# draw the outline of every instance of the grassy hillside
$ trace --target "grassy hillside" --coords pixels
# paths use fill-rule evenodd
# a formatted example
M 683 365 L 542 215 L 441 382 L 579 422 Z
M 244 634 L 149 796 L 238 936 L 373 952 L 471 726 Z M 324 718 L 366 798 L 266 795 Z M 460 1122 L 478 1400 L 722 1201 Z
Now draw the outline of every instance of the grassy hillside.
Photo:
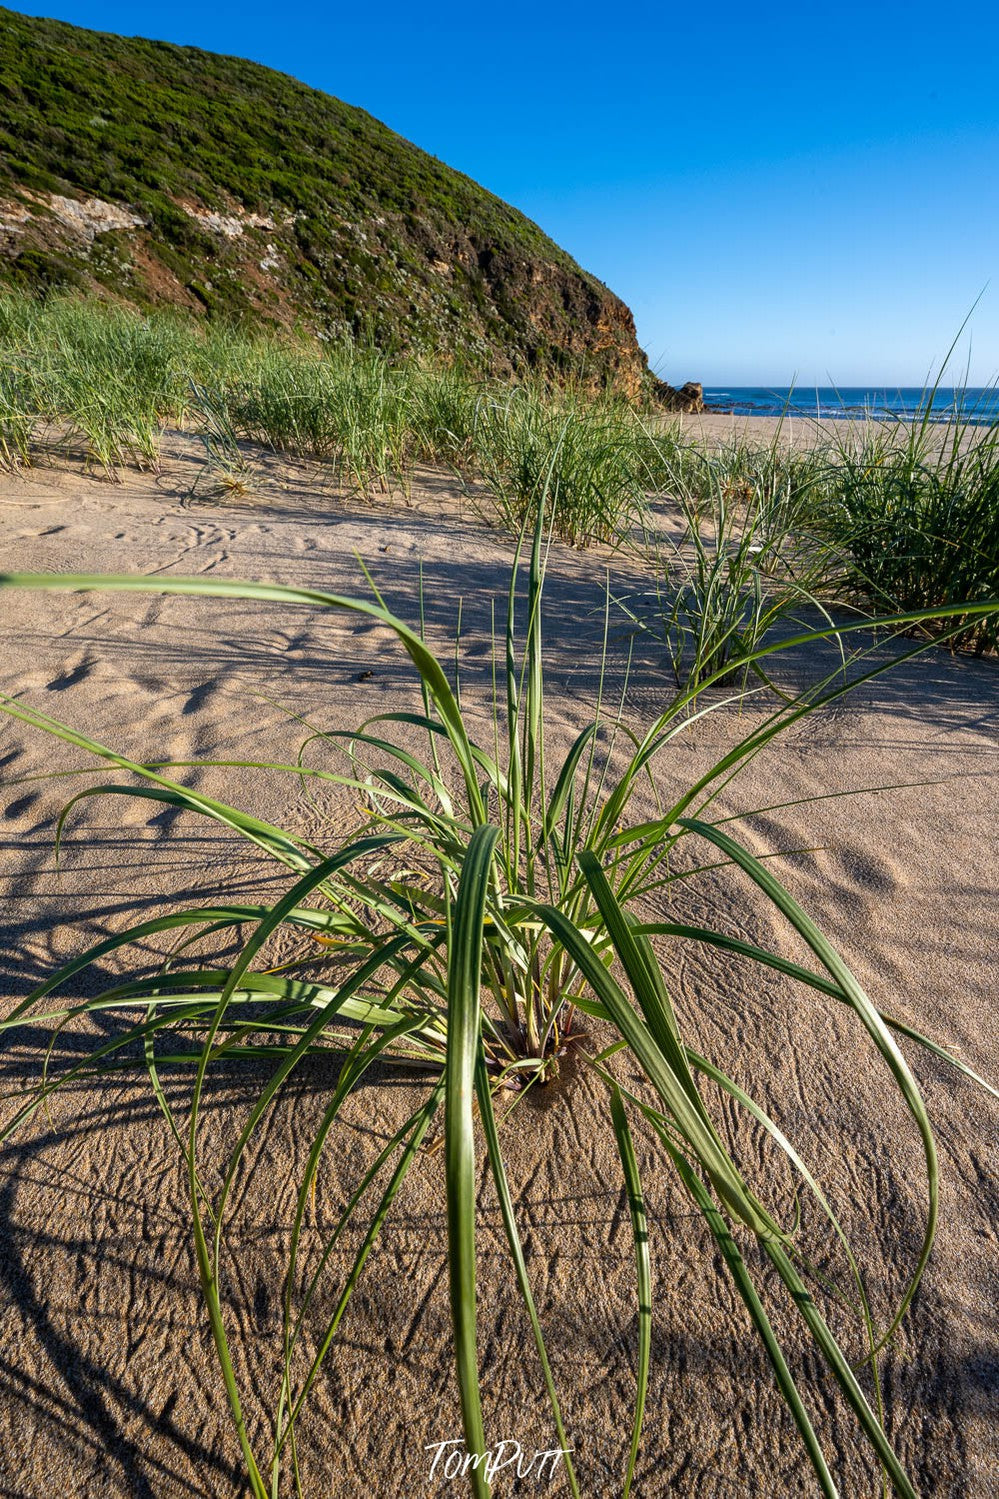
M 362 111 L 257 64 L 149 40 L 101 34 L 0 9 L 0 279 L 29 289 L 79 284 L 144 306 L 171 303 L 196 311 L 304 327 L 323 336 L 366 333 L 382 346 L 445 352 L 458 347 L 497 374 L 532 369 L 573 372 L 631 393 L 654 386 L 627 307 L 516 210 L 405 140 Z

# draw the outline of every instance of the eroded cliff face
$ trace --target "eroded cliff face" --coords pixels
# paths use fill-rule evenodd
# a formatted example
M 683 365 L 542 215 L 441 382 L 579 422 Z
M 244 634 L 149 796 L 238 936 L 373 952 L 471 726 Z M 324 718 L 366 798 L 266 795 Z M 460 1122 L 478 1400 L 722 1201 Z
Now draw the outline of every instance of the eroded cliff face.
M 494 374 L 543 373 L 674 403 L 680 397 L 650 374 L 628 307 L 517 211 L 360 111 L 259 65 L 165 44 L 105 35 L 0 10 L 0 281 L 35 290 L 69 286 L 143 306 L 172 304 L 197 315 L 234 317 L 305 330 L 320 338 L 367 335 L 385 347 L 463 360 Z
M 89 196 L 24 190 L 0 203 L 0 276 L 35 289 L 69 286 L 142 306 L 174 305 L 194 313 L 246 316 L 265 324 L 302 328 L 323 339 L 365 333 L 393 346 L 467 360 L 500 376 L 539 371 L 616 389 L 631 398 L 652 394 L 676 410 L 677 393 L 650 375 L 629 308 L 605 286 L 559 260 L 528 257 L 489 245 L 477 233 L 442 235 L 429 224 L 381 216 L 359 223 L 338 221 L 333 213 L 303 222 L 298 216 L 249 212 L 232 202 L 213 208 L 185 200 L 174 205 L 190 226 L 168 239 L 151 218 L 132 207 Z

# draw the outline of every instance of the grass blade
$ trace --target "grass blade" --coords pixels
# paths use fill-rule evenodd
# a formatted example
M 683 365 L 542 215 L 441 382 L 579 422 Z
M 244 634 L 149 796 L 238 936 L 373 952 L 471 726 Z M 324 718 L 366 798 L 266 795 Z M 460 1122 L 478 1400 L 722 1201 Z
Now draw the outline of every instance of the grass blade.
M 638 1348 L 637 1389 L 632 1438 L 622 1499 L 629 1499 L 639 1449 L 648 1385 L 651 1345 L 652 1289 L 648 1228 L 637 1162 L 621 1094 L 617 1086 L 610 1089 L 611 1116 L 623 1170 L 630 1211 L 635 1254 L 638 1301 Z
M 445 1144 L 449 1277 L 457 1370 L 467 1452 L 473 1457 L 470 1479 L 476 1499 L 488 1499 L 491 1488 L 482 1467 L 473 1460 L 486 1454 L 477 1361 L 475 1237 L 476 1197 L 473 1099 L 480 1030 L 479 1012 L 484 922 L 492 860 L 500 830 L 488 825 L 477 829 L 469 844 L 453 915 L 448 972 L 448 1045 L 445 1078 Z

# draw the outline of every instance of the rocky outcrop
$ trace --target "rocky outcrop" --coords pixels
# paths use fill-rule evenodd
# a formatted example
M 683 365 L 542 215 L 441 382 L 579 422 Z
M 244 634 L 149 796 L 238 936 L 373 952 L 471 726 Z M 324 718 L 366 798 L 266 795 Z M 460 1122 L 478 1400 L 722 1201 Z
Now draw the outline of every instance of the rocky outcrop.
M 667 411 L 686 414 L 697 414 L 704 411 L 703 386 L 697 382 L 688 382 L 677 389 L 661 381 L 657 381 L 654 393 L 656 401 Z

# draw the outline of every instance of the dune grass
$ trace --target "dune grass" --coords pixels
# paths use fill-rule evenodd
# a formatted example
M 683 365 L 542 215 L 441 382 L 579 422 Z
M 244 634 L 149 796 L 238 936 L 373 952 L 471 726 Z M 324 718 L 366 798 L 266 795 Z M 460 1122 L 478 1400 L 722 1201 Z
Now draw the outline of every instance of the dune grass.
M 496 498 L 503 523 L 515 534 L 535 511 L 543 493 L 552 500 L 550 513 L 558 535 L 571 542 L 620 540 L 642 523 L 646 507 L 646 484 L 635 454 L 637 423 L 629 407 L 609 402 L 596 406 L 590 398 L 567 396 L 559 400 L 540 401 L 529 391 L 515 387 L 508 392 L 492 393 L 480 402 L 473 434 L 474 448 L 482 474 Z
M 527 1311 L 559 1445 L 571 1447 L 536 1305 L 505 1161 L 496 1089 L 513 1081 L 520 1092 L 552 1082 L 568 1047 L 607 1087 L 607 1123 L 620 1157 L 636 1270 L 637 1383 L 632 1409 L 620 1412 L 621 1494 L 629 1495 L 642 1433 L 653 1318 L 651 1253 L 632 1131 L 657 1140 L 661 1161 L 705 1223 L 725 1274 L 746 1308 L 795 1423 L 819 1493 L 835 1495 L 836 1479 L 775 1328 L 774 1317 L 796 1319 L 898 1496 L 916 1493 L 884 1432 L 877 1359 L 913 1300 L 938 1228 L 938 1166 L 930 1114 L 898 1040 L 923 1046 L 966 1076 L 974 1076 L 949 1051 L 878 1009 L 844 960 L 768 867 L 711 817 L 715 795 L 757 751 L 805 714 L 849 690 L 841 673 L 777 708 L 692 784 L 678 785 L 669 765 L 670 745 L 692 722 L 694 687 L 678 693 L 656 722 L 638 729 L 599 709 L 557 764 L 546 751 L 542 634 L 545 539 L 536 525 L 524 593 L 517 561 L 511 569 L 505 635 L 497 643 L 491 743 L 475 742 L 456 687 L 421 635 L 380 603 L 291 587 L 196 578 L 3 576 L 0 586 L 120 590 L 237 598 L 359 614 L 388 627 L 414 667 L 413 710 L 370 719 L 351 734 L 319 736 L 344 755 L 342 771 L 313 769 L 307 755 L 270 773 L 348 786 L 363 802 L 358 827 L 322 843 L 294 834 L 173 780 L 169 763 L 137 764 L 17 699 L 0 703 L 5 713 L 92 754 L 118 774 L 114 784 L 86 786 L 65 810 L 94 795 L 144 798 L 223 825 L 271 856 L 287 875 L 287 890 L 271 905 L 232 905 L 224 896 L 112 933 L 53 974 L 2 1021 L 60 1029 L 78 1016 L 111 1011 L 127 1024 L 85 1058 L 53 1070 L 6 1123 L 1 1139 L 25 1123 L 58 1086 L 127 1062 L 144 1069 L 187 1161 L 188 1212 L 206 1305 L 251 1493 L 274 1499 L 288 1482 L 304 1493 L 294 1458 L 295 1434 L 365 1263 L 407 1172 L 415 1169 L 432 1123 L 443 1115 L 451 1309 L 462 1418 L 469 1453 L 485 1452 L 477 1351 L 476 1162 L 484 1152 L 497 1192 L 511 1263 Z M 866 1278 L 805 1156 L 718 1060 L 700 1055 L 685 1036 L 655 944 L 663 938 L 710 948 L 721 965 L 735 956 L 784 975 L 812 999 L 847 1009 L 919 1134 L 926 1167 L 926 1220 L 910 1278 L 885 1326 L 874 1325 Z M 306 1057 L 333 1052 L 343 1059 L 298 1190 L 283 1297 L 282 1373 L 274 1392 L 267 1450 L 251 1444 L 220 1294 L 227 1212 L 263 1118 Z M 427 1079 L 423 1100 L 378 1159 L 390 1172 L 386 1187 L 365 1176 L 312 1268 L 301 1263 L 305 1207 L 346 1098 L 375 1062 L 419 1063 Z M 806 965 L 683 917 L 686 878 L 674 853 L 688 841 L 735 868 L 811 953 Z M 835 1340 L 821 1308 L 829 1288 L 813 1274 L 806 1235 L 775 1206 L 774 1158 L 784 1158 L 840 1243 L 842 1275 L 865 1351 L 858 1364 Z M 226 1161 L 206 1161 L 197 1124 L 210 1070 L 238 1058 L 271 1067 Z M 69 978 L 121 949 L 171 930 L 186 936 L 177 960 L 70 1005 L 54 994 Z M 708 1080 L 765 1129 L 772 1164 L 741 1158 L 725 1141 L 704 1098 Z M 355 1215 L 368 1223 L 353 1268 L 317 1328 L 333 1243 Z M 267 945 L 279 930 L 318 936 L 338 957 L 328 970 L 313 958 L 273 971 Z M 177 1119 L 160 1084 L 163 1070 L 186 1067 L 192 1078 L 187 1122 Z M 198 958 L 195 937 L 222 932 L 242 939 L 236 959 Z M 670 889 L 675 919 L 651 923 L 642 916 L 646 897 Z M 576 1015 L 598 1023 L 601 1041 L 576 1046 Z M 945 620 L 939 612 L 883 621 L 894 630 Z M 476 1499 L 491 1492 L 481 1464 L 468 1473 Z M 886 667 L 859 661 L 854 676 L 867 682 Z M 762 1257 L 777 1276 L 767 1291 L 754 1267 Z M 966 617 L 994 616 L 999 604 L 973 603 Z M 570 1456 L 565 1467 L 572 1494 L 583 1492 Z M 760 663 L 784 646 L 765 642 L 755 653 Z M 399 723 L 411 734 L 404 750 L 391 737 Z M 825 630 L 798 635 L 796 645 L 827 636 Z M 698 685 L 718 683 L 724 665 Z
M 76 447 L 111 480 L 128 466 L 153 467 L 163 425 L 184 425 L 207 437 L 206 463 L 217 468 L 223 430 L 236 442 L 259 445 L 326 464 L 339 487 L 360 492 L 406 483 L 415 464 L 435 465 L 490 484 L 495 496 L 494 514 L 515 530 L 546 487 L 559 496 L 558 523 L 564 538 L 576 544 L 617 537 L 628 528 L 642 499 L 629 444 L 638 427 L 636 415 L 623 403 L 531 381 L 513 391 L 461 369 L 394 361 L 373 347 L 348 342 L 324 347 L 296 338 L 261 337 L 217 323 L 204 327 L 168 313 L 145 315 L 60 296 L 41 303 L 16 294 L 0 297 L 0 460 L 9 470 Z
M 842 596 L 843 567 L 835 544 L 822 534 L 816 519 L 828 477 L 820 449 L 797 452 L 787 447 L 779 429 L 768 443 L 729 442 L 710 449 L 661 444 L 652 455 L 657 488 L 669 497 L 672 527 L 650 532 L 647 554 L 653 564 L 652 590 L 657 606 L 650 611 L 647 600 L 617 600 L 637 628 L 662 639 L 677 684 L 697 688 L 709 680 L 725 686 L 739 678 L 745 687 L 750 674 L 773 686 L 757 653 L 777 630 L 804 629 L 809 618 L 824 620 L 833 632 L 834 621 L 824 603 Z
M 849 431 L 834 443 L 828 467 L 828 500 L 815 516 L 819 526 L 847 563 L 846 587 L 875 611 L 942 607 L 952 609 L 963 602 L 999 596 L 999 429 L 973 426 L 960 409 L 942 425 L 928 421 L 867 424 L 859 440 Z M 971 616 L 950 638 L 952 647 L 980 654 L 997 650 L 999 636 L 994 618 Z
M 155 468 L 163 426 L 181 426 L 202 438 L 205 467 L 194 494 L 252 494 L 257 474 L 254 446 L 315 460 L 341 491 L 364 494 L 408 487 L 417 464 L 447 470 L 474 492 L 476 505 L 514 534 L 541 503 L 558 536 L 575 546 L 598 542 L 637 547 L 654 562 L 657 608 L 636 615 L 641 627 L 657 629 L 678 682 L 697 684 L 727 665 L 732 671 L 776 630 L 793 626 L 804 608 L 849 606 L 877 613 L 952 608 L 999 594 L 999 430 L 975 427 L 973 412 L 957 412 L 944 427 L 923 420 L 855 426 L 830 424 L 820 439 L 796 449 L 780 432 L 771 441 L 698 442 L 678 424 L 614 398 L 534 381 L 502 386 L 461 369 L 390 358 L 370 345 L 264 337 L 219 322 L 203 326 L 169 313 L 146 315 L 66 297 L 38 301 L 10 293 L 0 297 L 0 468 L 19 473 L 55 452 L 77 451 L 111 480 L 130 467 Z M 987 616 L 976 615 L 949 637 L 954 649 L 995 652 L 999 634 Z

